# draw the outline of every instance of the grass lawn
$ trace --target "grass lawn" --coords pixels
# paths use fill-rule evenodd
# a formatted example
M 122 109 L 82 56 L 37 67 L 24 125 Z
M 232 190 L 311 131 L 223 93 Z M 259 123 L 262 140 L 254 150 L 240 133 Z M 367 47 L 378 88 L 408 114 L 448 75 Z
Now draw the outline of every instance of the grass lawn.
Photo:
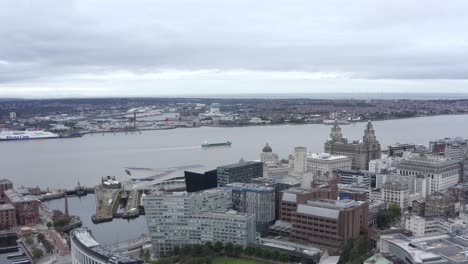
M 248 259 L 234 258 L 222 256 L 218 257 L 216 257 L 213 259 L 212 264 L 263 264 L 267 262 L 261 262 L 253 260 Z

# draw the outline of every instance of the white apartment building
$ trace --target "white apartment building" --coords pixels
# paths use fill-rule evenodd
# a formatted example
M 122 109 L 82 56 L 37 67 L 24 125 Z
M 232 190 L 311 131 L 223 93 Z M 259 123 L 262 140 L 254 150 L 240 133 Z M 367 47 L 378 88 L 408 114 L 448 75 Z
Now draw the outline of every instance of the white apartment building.
M 393 203 L 395 203 L 399 205 L 401 209 L 402 212 L 406 211 L 409 205 L 410 200 L 409 193 L 409 189 L 408 185 L 405 184 L 400 182 L 394 181 L 388 181 L 383 185 L 382 192 L 382 200 L 388 204 L 389 205 Z
M 156 256 L 164 256 L 170 254 L 175 246 L 181 247 L 185 245 L 199 244 L 207 241 L 206 239 L 212 238 L 214 242 L 218 240 L 243 245 L 254 242 L 256 232 L 255 229 L 255 216 L 251 214 L 234 213 L 228 211 L 232 206 L 232 192 L 227 191 L 223 188 L 215 188 L 195 193 L 179 192 L 168 193 L 166 192 L 156 192 L 150 195 L 145 196 L 143 200 L 150 236 Z M 229 226 L 236 223 L 238 229 L 228 228 L 222 228 L 222 226 Z M 235 240 L 229 240 L 235 237 Z

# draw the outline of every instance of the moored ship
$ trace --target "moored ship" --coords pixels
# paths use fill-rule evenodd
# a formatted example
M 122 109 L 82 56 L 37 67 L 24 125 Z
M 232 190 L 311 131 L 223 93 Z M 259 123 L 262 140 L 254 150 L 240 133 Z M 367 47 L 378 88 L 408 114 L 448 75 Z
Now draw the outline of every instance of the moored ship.
M 42 130 L 27 131 L 29 130 L 25 131 L 1 131 L 0 134 L 0 141 L 22 140 L 44 139 L 58 138 L 59 136 L 60 135 L 50 132 L 49 132 Z

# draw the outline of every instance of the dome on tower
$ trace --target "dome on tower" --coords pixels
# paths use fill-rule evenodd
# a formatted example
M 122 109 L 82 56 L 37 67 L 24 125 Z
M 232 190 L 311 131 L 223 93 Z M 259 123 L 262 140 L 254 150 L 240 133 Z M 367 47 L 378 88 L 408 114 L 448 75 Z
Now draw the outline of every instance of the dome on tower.
M 265 152 L 272 152 L 272 148 L 270 147 L 268 143 L 266 143 L 266 144 L 262 151 Z

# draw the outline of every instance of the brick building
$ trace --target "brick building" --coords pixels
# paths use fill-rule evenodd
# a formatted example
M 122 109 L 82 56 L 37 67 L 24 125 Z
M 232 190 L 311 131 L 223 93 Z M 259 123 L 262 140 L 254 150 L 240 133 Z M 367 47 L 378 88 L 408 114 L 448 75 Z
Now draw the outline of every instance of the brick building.
M 0 179 L 0 200 L 3 200 L 4 198 L 4 192 L 9 189 L 11 189 L 13 188 L 13 184 L 10 180 L 6 179 Z
M 292 218 L 292 230 L 291 239 L 317 243 L 334 247 L 340 247 L 350 239 L 355 239 L 359 237 L 362 232 L 367 231 L 368 225 L 368 215 L 369 207 L 367 202 L 348 200 L 321 200 L 309 201 L 304 204 L 299 204 Z
M 33 196 L 29 195 L 24 196 L 13 189 L 8 189 L 10 190 L 5 191 L 5 202 L 13 205 L 16 209 L 16 219 L 18 224 L 23 225 L 30 225 L 34 224 L 38 221 L 39 217 L 39 209 L 40 201 Z
M 292 188 L 284 191 L 279 194 L 281 195 L 280 204 L 279 219 L 287 222 L 291 222 L 295 211 L 296 211 L 299 204 L 303 204 L 310 200 L 325 199 L 337 199 L 338 194 L 337 185 L 326 185 L 324 186 L 310 189 L 298 188 Z
M 17 222 L 16 221 L 16 210 L 14 206 L 10 204 L 0 204 L 0 230 L 6 230 L 15 227 Z

